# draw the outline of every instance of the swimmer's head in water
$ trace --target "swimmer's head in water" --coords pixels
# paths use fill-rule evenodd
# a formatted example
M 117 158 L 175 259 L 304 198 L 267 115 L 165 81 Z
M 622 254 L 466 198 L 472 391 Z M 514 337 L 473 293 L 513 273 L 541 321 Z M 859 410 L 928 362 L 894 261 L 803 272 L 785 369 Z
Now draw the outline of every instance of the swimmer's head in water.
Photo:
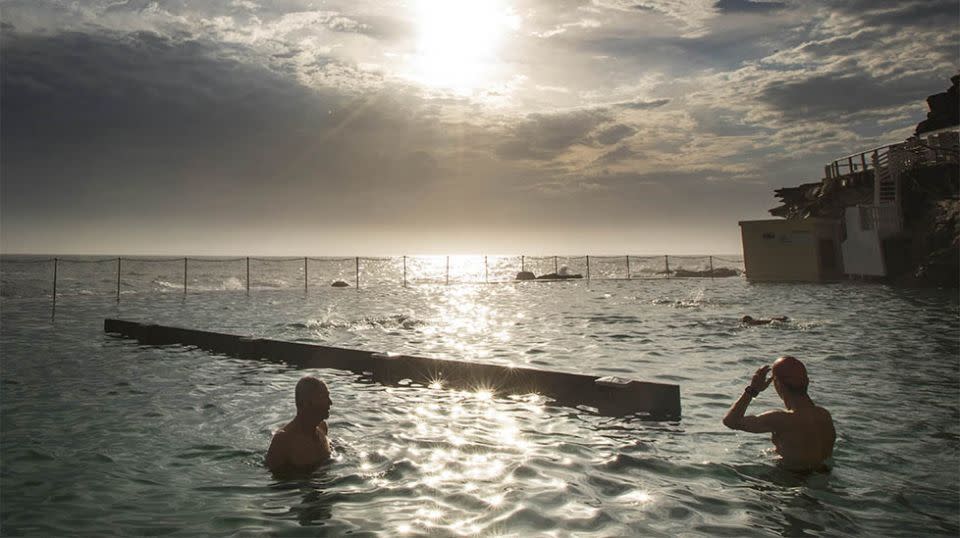
M 809 381 L 806 369 L 802 362 L 794 357 L 790 356 L 783 356 L 776 360 L 772 367 L 772 375 L 778 389 L 785 389 L 796 394 L 806 395 Z
M 753 319 L 752 317 L 748 315 L 744 315 L 740 320 L 740 322 L 744 323 L 748 323 L 754 320 Z
M 328 388 L 324 382 L 312 376 L 305 376 L 298 381 L 295 390 L 295 401 L 298 414 L 305 414 L 315 416 L 321 420 L 326 420 L 329 416 L 329 411 L 332 404 Z

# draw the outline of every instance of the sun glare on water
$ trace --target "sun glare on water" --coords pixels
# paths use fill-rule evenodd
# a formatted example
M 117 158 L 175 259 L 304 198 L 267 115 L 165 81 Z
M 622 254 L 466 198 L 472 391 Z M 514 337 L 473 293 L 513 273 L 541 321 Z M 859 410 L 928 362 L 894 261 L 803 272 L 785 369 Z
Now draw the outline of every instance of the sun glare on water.
M 498 66 L 498 53 L 508 30 L 519 28 L 519 19 L 503 2 L 496 0 L 416 0 L 415 13 L 417 29 L 417 42 L 415 54 L 411 59 L 411 78 L 425 86 L 466 94 L 490 84 Z

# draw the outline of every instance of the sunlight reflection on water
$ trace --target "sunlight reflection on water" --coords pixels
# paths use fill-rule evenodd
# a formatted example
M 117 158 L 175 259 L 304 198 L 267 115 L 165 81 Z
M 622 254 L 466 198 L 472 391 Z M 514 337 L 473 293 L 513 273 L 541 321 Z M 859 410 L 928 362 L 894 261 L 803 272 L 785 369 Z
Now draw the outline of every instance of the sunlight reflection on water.
M 58 322 L 49 324 L 46 303 L 5 300 L 2 310 L 2 503 L 5 533 L 46 535 L 119 533 L 229 535 L 378 533 L 384 535 L 664 535 L 769 534 L 956 535 L 957 475 L 957 311 L 955 298 L 874 287 L 784 285 L 762 286 L 720 280 L 716 282 L 633 282 L 512 285 L 426 286 L 357 292 L 314 291 L 309 295 L 273 294 L 158 297 L 121 303 L 73 298 L 58 307 Z M 285 339 L 311 338 L 334 345 L 675 382 L 680 384 L 685 414 L 679 423 L 652 423 L 557 407 L 538 394 L 506 395 L 493 386 L 448 391 L 440 378 L 425 387 L 376 385 L 348 373 L 309 370 L 328 381 L 335 401 L 329 425 L 337 457 L 307 479 L 276 481 L 260 465 L 270 432 L 292 416 L 292 386 L 304 372 L 286 366 L 231 359 L 180 347 L 150 347 L 102 336 L 102 317 L 116 316 Z M 807 358 L 815 398 L 831 410 L 838 425 L 837 466 L 831 475 L 801 478 L 779 471 L 766 454 L 770 438 L 726 431 L 718 420 L 756 366 L 785 351 Z M 889 421 L 888 410 L 874 405 L 878 392 L 920 419 L 907 425 Z M 791 316 L 783 326 L 742 327 L 736 322 L 742 313 Z M 759 411 L 777 404 L 767 392 L 754 405 Z

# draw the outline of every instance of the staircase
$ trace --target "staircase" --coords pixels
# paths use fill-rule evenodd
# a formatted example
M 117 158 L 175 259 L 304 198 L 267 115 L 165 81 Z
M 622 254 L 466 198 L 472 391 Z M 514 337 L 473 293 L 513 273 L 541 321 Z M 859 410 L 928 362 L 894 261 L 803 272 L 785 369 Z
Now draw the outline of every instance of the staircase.
M 874 151 L 872 157 L 872 163 L 874 167 L 874 179 L 875 183 L 874 192 L 874 205 L 899 205 L 899 167 L 895 166 L 891 166 L 891 154 L 895 151 L 892 147 L 883 152 Z

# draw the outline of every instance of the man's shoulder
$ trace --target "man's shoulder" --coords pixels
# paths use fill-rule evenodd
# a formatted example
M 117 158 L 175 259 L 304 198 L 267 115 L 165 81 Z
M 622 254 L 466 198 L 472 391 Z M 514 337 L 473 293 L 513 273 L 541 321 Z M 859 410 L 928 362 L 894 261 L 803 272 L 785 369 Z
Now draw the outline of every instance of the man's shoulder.
M 790 410 L 776 409 L 763 412 L 757 416 L 776 430 L 778 430 L 791 420 L 793 414 Z
M 276 429 L 273 433 L 273 439 L 276 441 L 284 441 L 288 439 L 294 435 L 290 425 L 292 424 L 288 423 Z

